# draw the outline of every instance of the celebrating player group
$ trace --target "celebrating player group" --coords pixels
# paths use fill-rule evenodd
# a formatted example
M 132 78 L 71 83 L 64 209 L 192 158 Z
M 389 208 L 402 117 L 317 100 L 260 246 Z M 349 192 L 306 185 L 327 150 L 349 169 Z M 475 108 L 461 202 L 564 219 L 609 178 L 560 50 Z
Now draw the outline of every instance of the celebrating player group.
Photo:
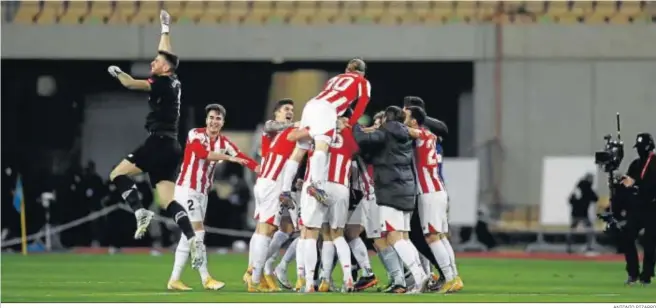
M 437 154 L 437 147 L 441 139 L 424 126 L 427 119 L 422 100 L 417 97 L 406 97 L 404 109 L 391 107 L 377 116 L 373 127 L 357 128 L 359 132 L 371 135 L 364 138 L 354 138 L 354 127 L 365 110 L 370 98 L 371 85 L 365 77 L 366 64 L 359 58 L 348 62 L 345 72 L 328 80 L 323 90 L 306 104 L 299 123 L 292 123 L 294 102 L 288 99 L 279 101 L 274 112 L 274 119 L 267 122 L 262 138 L 262 169 L 254 188 L 255 193 L 257 229 L 250 242 L 248 267 L 243 277 L 249 292 L 267 292 L 291 289 L 306 293 L 338 291 L 332 279 L 334 266 L 339 262 L 343 274 L 341 292 L 359 291 L 375 286 L 378 280 L 372 271 L 366 246 L 359 235 L 364 232 L 371 240 L 388 272 L 389 285 L 381 291 L 390 293 L 457 292 L 463 288 L 463 282 L 457 274 L 453 251 L 446 235 L 448 231 L 448 199 L 440 172 L 441 157 Z M 416 189 L 409 198 L 398 200 L 409 203 L 410 211 L 400 210 L 393 204 L 379 205 L 376 200 L 376 181 L 372 180 L 380 176 L 370 161 L 378 143 L 386 143 L 384 132 L 386 121 L 401 122 L 408 139 L 413 139 L 412 176 L 403 180 L 412 182 Z M 422 230 L 440 275 L 434 274 L 409 239 L 410 219 L 416 198 Z M 287 265 L 296 258 L 296 286 L 292 287 L 287 278 Z M 281 247 L 293 237 L 280 263 L 274 270 L 272 265 Z M 302 175 L 298 178 L 300 162 L 307 156 L 307 164 Z M 394 108 L 400 112 L 396 118 L 392 118 Z M 404 274 L 404 266 L 409 274 Z
M 135 238 L 142 237 L 154 215 L 142 205 L 130 176 L 144 172 L 149 173 L 162 205 L 184 232 L 176 249 L 174 265 L 167 287 L 172 290 L 190 290 L 180 279 L 182 270 L 190 256 L 193 269 L 198 269 L 204 289 L 219 290 L 226 284 L 212 278 L 208 271 L 204 240 L 204 220 L 213 172 L 216 162 L 227 161 L 241 164 L 259 174 L 254 188 L 256 229 L 250 241 L 248 267 L 243 277 L 249 292 L 269 292 L 290 289 L 306 293 L 339 291 L 332 279 L 335 265 L 340 264 L 343 276 L 341 292 L 361 291 L 379 284 L 371 268 L 368 251 L 361 237 L 362 232 L 370 239 L 387 272 L 389 284 L 380 291 L 391 293 L 456 292 L 464 288 L 456 267 L 453 250 L 448 240 L 448 199 L 441 173 L 441 156 L 437 149 L 446 129 L 440 121 L 426 116 L 423 101 L 417 97 L 405 97 L 403 108 L 391 106 L 376 115 L 374 125 L 364 128 L 356 124 L 370 101 L 371 85 L 365 77 L 366 65 L 362 59 L 352 59 L 347 64 L 345 72 L 328 80 L 322 91 L 305 104 L 300 122 L 293 124 L 294 102 L 289 99 L 280 100 L 262 135 L 262 160 L 259 164 L 244 154 L 221 132 L 227 113 L 223 105 L 211 104 L 206 107 L 206 127 L 189 130 L 184 154 L 177 143 L 181 85 L 175 73 L 179 60 L 171 51 L 169 36 L 170 16 L 164 11 L 160 14 L 162 33 L 157 56 L 152 64 L 152 78 L 137 81 L 114 65 L 107 70 L 126 87 L 150 92 L 149 104 L 150 108 L 146 126 L 150 136 L 112 171 L 110 177 L 135 211 L 137 226 Z M 419 216 L 421 231 L 429 248 L 420 253 L 409 239 L 410 218 L 416 209 Z M 287 266 L 296 259 L 296 286 L 292 286 L 287 277 Z M 279 252 L 286 242 L 290 242 L 279 264 L 273 268 Z M 181 160 L 183 165 L 176 177 L 176 168 Z M 435 266 L 439 275 L 432 272 L 431 263 Z M 300 166 L 305 158 L 308 164 Z

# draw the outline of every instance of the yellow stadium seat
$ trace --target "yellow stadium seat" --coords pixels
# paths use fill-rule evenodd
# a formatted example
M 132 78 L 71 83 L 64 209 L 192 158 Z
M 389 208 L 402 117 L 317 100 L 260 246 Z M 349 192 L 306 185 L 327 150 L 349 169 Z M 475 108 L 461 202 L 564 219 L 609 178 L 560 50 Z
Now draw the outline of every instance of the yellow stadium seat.
M 501 2 L 503 9 L 507 12 L 512 12 L 516 11 L 522 6 L 523 6 L 525 1 L 503 1 Z M 493 2 L 497 2 L 495 1 L 490 1 Z
M 612 24 L 627 24 L 631 22 L 632 20 L 629 16 L 621 13 L 619 13 L 614 15 L 609 18 L 609 23 Z
M 199 22 L 205 24 L 213 24 L 221 22 L 223 18 L 227 17 L 228 11 L 228 7 L 226 2 L 222 1 L 208 1 L 205 13 L 200 17 Z
M 239 24 L 245 21 L 251 12 L 251 7 L 249 1 L 229 1 L 227 4 L 227 15 L 225 15 L 221 22 L 224 23 L 235 24 Z M 256 19 L 261 16 L 253 15 L 248 21 L 248 23 L 252 23 L 256 22 Z M 268 5 L 269 1 L 255 1 L 254 4 L 260 3 Z
M 133 18 L 137 13 L 138 9 L 136 1 L 117 1 L 114 13 L 110 19 L 109 23 L 116 24 L 122 24 L 131 23 Z
M 563 1 L 550 1 L 549 3 L 548 1 L 546 15 L 552 17 L 557 16 L 561 16 L 565 15 L 569 13 L 568 3 Z
M 412 14 L 409 9 L 408 2 L 404 1 L 391 1 L 387 9 L 387 13 L 383 17 L 380 22 L 383 24 L 411 23 L 416 22 L 417 18 L 416 14 Z
M 362 18 L 364 10 L 364 5 L 363 1 L 347 1 L 343 3 L 342 12 L 340 18 L 338 16 L 338 22 L 340 21 L 349 23 L 353 21 L 354 22 L 363 21 Z
M 139 7 L 137 13 L 132 20 L 132 24 L 149 24 L 158 23 L 159 19 L 160 12 L 162 8 L 162 3 L 159 1 L 138 1 Z
M 318 3 L 315 1 L 299 1 L 294 12 L 292 14 L 289 19 L 289 23 L 292 24 L 301 25 L 308 24 L 313 22 L 315 17 L 318 13 Z
M 586 19 L 587 21 L 602 20 L 609 19 L 617 13 L 615 2 L 597 2 L 596 6 L 593 6 L 593 10 L 591 15 Z
M 90 5 L 91 5 L 89 13 L 84 20 L 84 23 L 107 23 L 112 16 L 114 12 L 114 3 L 107 1 L 90 1 Z
M 479 1 L 477 4 L 477 20 L 483 22 L 490 21 L 494 19 L 497 12 L 499 8 L 500 2 L 496 1 Z
M 545 2 L 543 1 L 524 1 L 524 6 L 527 11 L 536 15 L 536 17 L 545 13 Z
M 331 23 L 332 21 L 337 19 L 340 15 L 341 11 L 340 3 L 337 1 L 318 1 L 318 9 L 317 13 L 314 18 L 314 23 L 323 24 L 327 23 Z
M 553 21 L 557 23 L 568 24 L 577 23 L 580 17 L 577 13 L 570 10 L 568 2 L 560 1 L 550 1 L 548 4 L 546 13 L 545 15 Z
M 265 22 L 273 11 L 273 7 L 274 3 L 271 1 L 255 1 L 252 3 L 252 7 L 249 8 L 247 4 L 245 8 L 248 10 L 244 16 L 244 23 L 251 24 L 261 24 Z
M 268 18 L 269 22 L 280 23 L 286 23 L 294 13 L 298 2 L 294 1 L 275 1 Z
M 41 9 L 40 3 L 37 1 L 20 1 L 20 6 L 14 18 L 14 23 L 30 24 L 35 22 L 35 18 L 39 13 Z
M 182 16 L 185 7 L 188 2 L 186 1 L 164 1 L 162 7 L 164 9 L 171 15 L 172 21 L 173 23 L 177 23 L 178 21 Z
M 556 16 L 554 16 L 555 19 L 553 20 L 557 23 L 562 24 L 574 24 L 579 23 L 579 17 L 569 13 L 567 14 Z
M 207 8 L 207 1 L 189 1 L 186 5 L 183 14 L 184 19 L 187 19 L 194 22 L 199 22 L 202 16 L 204 15 Z
M 603 24 L 608 23 L 610 19 L 608 16 L 599 14 L 594 14 L 587 16 L 585 19 L 585 23 L 588 24 Z
M 454 9 L 454 16 L 457 21 L 461 21 L 467 23 L 474 21 L 476 17 L 476 3 L 471 1 L 453 1 Z
M 454 16 L 454 10 L 452 4 L 448 2 L 438 2 L 434 3 L 428 15 L 422 16 L 423 19 L 425 23 L 432 24 L 436 23 L 439 24 L 443 24 L 449 22 Z
M 404 1 L 393 1 L 389 3 L 388 10 L 387 10 L 389 14 L 399 16 L 407 14 L 409 10 L 408 2 Z
M 594 11 L 593 4 L 593 2 L 589 1 L 574 1 L 571 8 L 570 12 L 574 15 L 579 17 L 591 15 Z
M 623 1 L 620 8 L 619 13 L 630 17 L 638 17 L 642 15 L 646 15 L 646 14 L 643 8 L 644 3 L 643 3 L 636 1 Z
M 89 5 L 88 1 L 69 1 L 65 14 L 60 17 L 60 23 L 65 24 L 79 24 L 83 19 L 89 12 Z
M 42 9 L 36 17 L 36 24 L 53 24 L 57 22 L 57 17 L 59 13 L 63 10 L 63 1 L 42 1 Z
M 386 1 L 366 1 L 364 4 L 363 16 L 369 19 L 374 20 L 378 20 L 388 13 L 386 8 L 388 4 Z
M 431 14 L 433 7 L 432 8 L 433 3 L 430 1 L 411 1 L 410 4 L 410 10 L 419 16 L 423 17 L 428 15 Z

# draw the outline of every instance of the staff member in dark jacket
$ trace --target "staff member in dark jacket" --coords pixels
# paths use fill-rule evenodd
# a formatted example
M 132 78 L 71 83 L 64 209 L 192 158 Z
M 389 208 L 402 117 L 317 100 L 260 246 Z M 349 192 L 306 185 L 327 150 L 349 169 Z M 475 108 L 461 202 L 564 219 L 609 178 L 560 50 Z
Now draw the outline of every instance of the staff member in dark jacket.
M 592 244 L 595 236 L 592 222 L 589 216 L 589 209 L 591 204 L 595 204 L 598 200 L 598 196 L 593 188 L 593 174 L 587 173 L 577 184 L 573 191 L 570 195 L 569 202 L 571 206 L 571 219 L 570 230 L 567 236 L 567 249 L 568 253 L 572 253 L 572 232 L 581 224 L 583 224 L 587 232 L 587 239 L 586 244 L 587 251 L 592 251 Z
M 378 249 L 384 249 L 391 245 L 412 273 L 417 284 L 409 293 L 418 293 L 424 291 L 429 278 L 423 271 L 420 264 L 417 250 L 406 238 L 410 228 L 410 219 L 414 207 L 417 189 L 413 169 L 413 145 L 407 128 L 403 123 L 406 115 L 400 107 L 390 106 L 385 111 L 385 121 L 380 128 L 370 133 L 364 132 L 360 126 L 354 126 L 354 137 L 360 146 L 368 149 L 371 154 L 371 161 L 374 171 L 374 185 L 376 198 L 380 211 L 381 228 L 385 233 L 383 237 L 375 241 Z
M 621 183 L 628 188 L 632 188 L 637 195 L 633 202 L 626 207 L 626 224 L 622 230 L 622 240 L 628 276 L 627 284 L 635 284 L 638 280 L 645 285 L 651 283 L 651 279 L 654 275 L 654 269 L 656 262 L 656 155 L 654 151 L 655 145 L 653 137 L 647 133 L 637 134 L 635 146 L 639 156 L 630 165 Z M 640 273 L 638 257 L 635 242 L 641 229 L 644 229 L 644 255 L 642 272 Z

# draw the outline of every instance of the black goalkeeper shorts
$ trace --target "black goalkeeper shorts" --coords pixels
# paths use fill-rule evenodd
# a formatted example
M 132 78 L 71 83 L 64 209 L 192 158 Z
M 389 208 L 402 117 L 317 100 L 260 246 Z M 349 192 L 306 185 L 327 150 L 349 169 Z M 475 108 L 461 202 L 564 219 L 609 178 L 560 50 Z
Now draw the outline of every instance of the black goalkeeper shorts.
M 152 187 L 162 181 L 168 181 L 175 182 L 177 175 L 179 166 L 182 156 L 182 148 L 175 135 L 159 134 L 151 134 L 142 144 L 124 158 L 135 165 L 144 172 L 148 173 Z

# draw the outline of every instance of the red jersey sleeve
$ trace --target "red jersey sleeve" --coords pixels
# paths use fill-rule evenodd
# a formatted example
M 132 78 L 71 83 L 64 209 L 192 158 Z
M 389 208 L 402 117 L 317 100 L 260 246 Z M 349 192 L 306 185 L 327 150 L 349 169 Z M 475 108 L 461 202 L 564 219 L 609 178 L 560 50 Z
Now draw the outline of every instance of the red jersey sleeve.
M 356 103 L 355 108 L 351 117 L 349 121 L 349 125 L 353 126 L 357 123 L 358 119 L 363 115 L 366 108 L 370 100 L 371 86 L 368 80 L 364 78 L 361 78 L 358 85 L 358 99 Z
M 246 166 L 248 168 L 253 171 L 255 171 L 255 170 L 258 165 L 258 163 L 250 157 L 245 154 L 239 150 L 239 148 L 231 141 L 227 138 L 223 136 L 225 144 L 224 145 L 226 150 L 226 154 L 243 159 L 247 161 Z
M 341 131 L 341 133 L 343 137 L 345 146 L 350 150 L 353 155 L 359 151 L 359 147 L 356 142 L 354 137 L 353 136 L 352 129 L 350 128 L 346 128 Z
M 206 159 L 209 153 L 209 152 L 202 143 L 203 135 L 198 133 L 195 129 L 189 130 L 187 141 L 187 149 L 196 155 L 195 156 L 201 159 Z

